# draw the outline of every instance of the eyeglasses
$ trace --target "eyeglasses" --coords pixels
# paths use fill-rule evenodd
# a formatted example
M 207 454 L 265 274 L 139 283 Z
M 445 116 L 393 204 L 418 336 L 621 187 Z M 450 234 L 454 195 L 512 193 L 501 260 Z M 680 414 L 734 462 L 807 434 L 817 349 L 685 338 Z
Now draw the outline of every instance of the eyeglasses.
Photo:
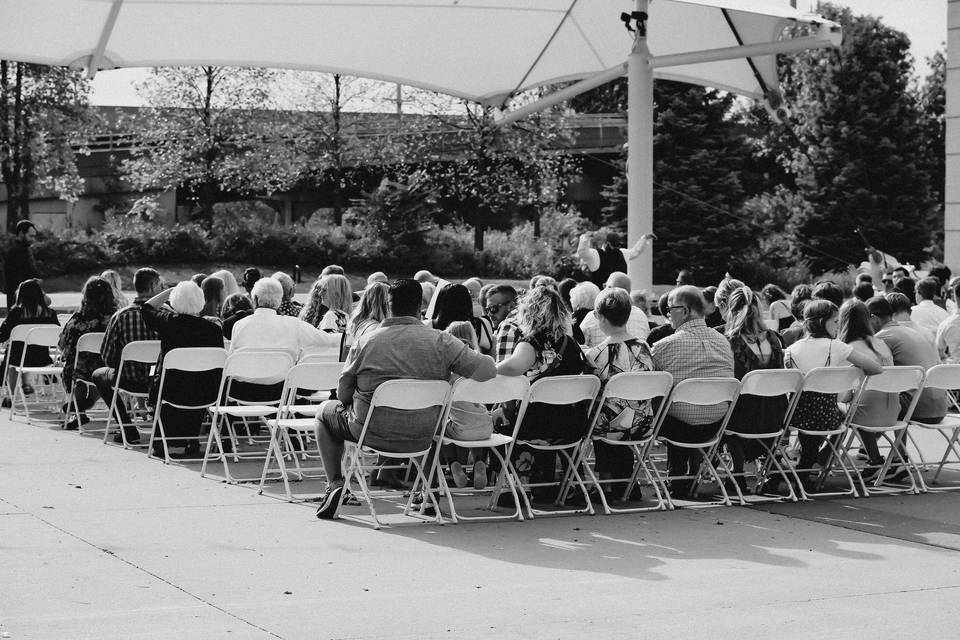
M 668 310 L 673 311 L 671 310 L 678 309 L 683 309 L 685 310 L 689 308 L 685 305 L 670 305 L 672 306 L 668 306 Z
M 512 302 L 506 302 L 495 304 L 489 305 L 483 309 L 487 314 L 491 315 L 495 313 L 503 307 L 512 305 L 514 303 Z

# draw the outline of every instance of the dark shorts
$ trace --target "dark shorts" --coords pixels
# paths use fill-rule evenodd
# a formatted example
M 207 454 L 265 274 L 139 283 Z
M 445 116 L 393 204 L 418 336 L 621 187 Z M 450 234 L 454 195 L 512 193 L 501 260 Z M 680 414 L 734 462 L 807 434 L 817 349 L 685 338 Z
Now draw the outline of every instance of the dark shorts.
M 320 412 L 319 417 L 331 435 L 344 441 L 357 442 L 362 425 L 356 424 L 352 411 L 346 408 L 343 404 L 338 401 L 326 401 Z M 356 426 L 356 434 L 351 427 L 351 422 Z

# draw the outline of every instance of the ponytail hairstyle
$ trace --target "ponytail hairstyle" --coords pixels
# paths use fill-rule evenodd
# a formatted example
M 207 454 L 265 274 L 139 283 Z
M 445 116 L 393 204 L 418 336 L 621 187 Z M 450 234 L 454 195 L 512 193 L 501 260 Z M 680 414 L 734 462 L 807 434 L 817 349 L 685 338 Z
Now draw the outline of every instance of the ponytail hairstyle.
M 750 341 L 755 341 L 766 332 L 767 328 L 762 317 L 758 296 L 747 286 L 742 286 L 729 293 L 727 300 L 727 309 L 728 319 L 726 327 L 726 334 L 728 338 L 740 336 Z
M 825 327 L 826 323 L 839 311 L 837 307 L 832 301 L 821 299 L 811 299 L 805 306 L 803 312 L 803 324 L 804 330 L 807 336 L 815 338 L 828 338 L 830 337 Z

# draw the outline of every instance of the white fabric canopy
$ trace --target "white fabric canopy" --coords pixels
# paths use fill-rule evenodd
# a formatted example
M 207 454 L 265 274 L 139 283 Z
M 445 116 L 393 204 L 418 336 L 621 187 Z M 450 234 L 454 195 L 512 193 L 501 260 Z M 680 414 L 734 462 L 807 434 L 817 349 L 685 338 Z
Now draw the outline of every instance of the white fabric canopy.
M 0 0 L 0 58 L 45 64 L 105 68 L 200 64 L 296 68 L 337 72 L 398 82 L 495 105 L 518 90 L 588 76 L 625 62 L 634 39 L 619 19 L 635 5 L 629 0 Z M 654 0 L 650 3 L 649 46 L 652 56 L 774 41 L 792 21 L 809 19 L 782 0 Z M 752 58 L 752 65 L 743 59 L 656 69 L 656 76 L 727 89 L 748 96 L 763 97 L 759 76 L 770 89 L 777 86 L 774 55 Z

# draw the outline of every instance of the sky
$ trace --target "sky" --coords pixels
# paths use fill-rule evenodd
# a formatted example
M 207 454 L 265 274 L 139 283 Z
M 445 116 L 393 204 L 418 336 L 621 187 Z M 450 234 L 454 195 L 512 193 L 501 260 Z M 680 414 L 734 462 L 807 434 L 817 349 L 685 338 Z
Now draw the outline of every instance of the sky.
M 927 69 L 921 62 L 939 49 L 944 49 L 947 36 L 947 0 L 834 0 L 834 4 L 849 6 L 855 14 L 871 14 L 882 18 L 885 23 L 908 34 L 912 44 L 912 52 L 918 63 L 918 73 L 925 76 Z M 121 69 L 112 71 L 100 71 L 93 81 L 92 103 L 100 105 L 138 106 L 143 102 L 138 98 L 133 85 L 145 77 L 144 69 Z M 797 0 L 796 4 L 801 10 L 816 9 L 817 0 Z

